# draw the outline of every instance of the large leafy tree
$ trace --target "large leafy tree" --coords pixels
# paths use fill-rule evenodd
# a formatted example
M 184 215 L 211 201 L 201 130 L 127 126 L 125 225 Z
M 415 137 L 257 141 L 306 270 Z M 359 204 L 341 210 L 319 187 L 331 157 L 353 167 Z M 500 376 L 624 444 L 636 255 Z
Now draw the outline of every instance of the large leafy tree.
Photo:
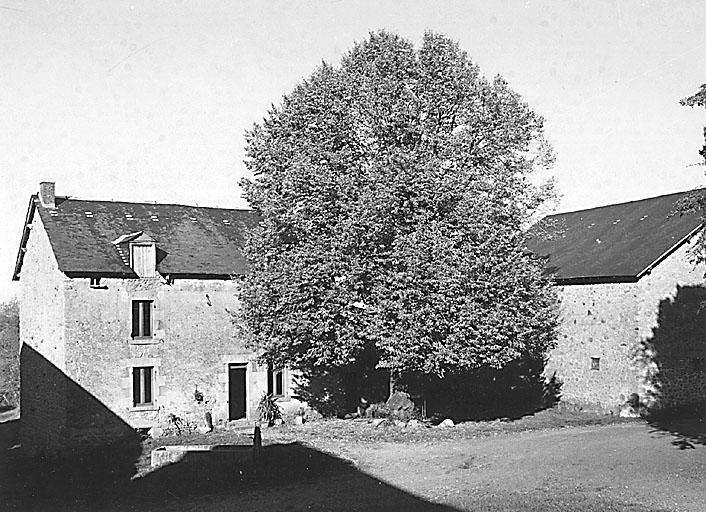
M 555 293 L 538 260 L 524 250 L 524 229 L 537 208 L 552 195 L 551 186 L 535 186 L 529 176 L 552 163 L 551 149 L 543 137 L 543 120 L 499 77 L 489 82 L 456 42 L 436 33 L 425 33 L 421 46 L 383 30 L 354 45 L 337 67 L 323 63 L 247 134 L 247 166 L 255 178 L 242 182 L 247 200 L 262 216 L 261 226 L 251 234 L 246 251 L 252 267 L 242 286 L 243 318 L 250 334 L 250 343 L 270 362 L 300 368 L 334 368 L 352 364 L 364 356 L 398 376 L 412 373 L 436 375 L 482 367 L 499 368 L 524 356 L 539 356 L 553 345 L 557 318 Z

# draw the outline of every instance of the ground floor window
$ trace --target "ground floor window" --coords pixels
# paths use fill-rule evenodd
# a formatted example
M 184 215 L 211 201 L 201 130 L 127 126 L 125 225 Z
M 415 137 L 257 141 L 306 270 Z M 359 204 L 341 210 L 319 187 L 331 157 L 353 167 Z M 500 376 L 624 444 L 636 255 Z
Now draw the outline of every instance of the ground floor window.
M 143 367 L 134 367 L 132 371 L 133 383 L 133 406 L 136 407 L 149 405 L 153 405 L 153 381 L 154 367 L 150 366 L 145 366 Z
M 285 395 L 284 377 L 284 369 L 275 369 L 270 366 L 268 369 L 267 379 L 268 381 L 268 394 L 270 394 L 277 397 L 281 397 Z

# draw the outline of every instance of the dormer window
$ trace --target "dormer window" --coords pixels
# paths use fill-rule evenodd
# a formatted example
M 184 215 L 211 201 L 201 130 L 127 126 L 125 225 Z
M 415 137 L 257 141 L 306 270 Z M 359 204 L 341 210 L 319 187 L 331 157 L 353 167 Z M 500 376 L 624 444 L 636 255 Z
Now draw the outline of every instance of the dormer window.
M 156 277 L 156 248 L 154 243 L 130 243 L 130 258 L 131 266 L 135 273 L 140 277 Z
M 142 231 L 124 235 L 113 241 L 121 255 L 124 262 L 130 266 L 138 277 L 143 278 L 148 278 L 157 277 L 156 258 L 157 254 L 155 240 Z

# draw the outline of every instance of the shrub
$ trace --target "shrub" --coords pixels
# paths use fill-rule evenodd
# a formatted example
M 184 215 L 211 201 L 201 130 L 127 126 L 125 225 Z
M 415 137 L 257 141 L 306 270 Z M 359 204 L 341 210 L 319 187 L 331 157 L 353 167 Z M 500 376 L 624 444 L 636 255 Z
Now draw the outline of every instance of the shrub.
M 282 412 L 279 406 L 276 402 L 277 399 L 272 396 L 273 395 L 265 392 L 260 399 L 258 405 L 257 410 L 260 422 L 270 426 L 274 425 L 276 421 L 282 419 Z

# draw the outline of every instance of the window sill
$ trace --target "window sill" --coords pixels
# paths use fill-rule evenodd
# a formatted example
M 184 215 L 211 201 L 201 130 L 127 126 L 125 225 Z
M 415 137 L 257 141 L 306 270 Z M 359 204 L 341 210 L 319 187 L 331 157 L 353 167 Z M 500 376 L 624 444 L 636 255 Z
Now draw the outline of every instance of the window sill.
M 160 343 L 161 340 L 157 338 L 149 337 L 133 337 L 135 338 L 130 338 L 129 343 L 129 344 L 136 345 L 145 345 L 156 344 Z
M 150 412 L 157 411 L 159 407 L 155 404 L 145 404 L 147 405 L 132 406 L 129 408 L 129 412 Z
M 94 289 L 108 290 L 108 286 L 106 285 L 89 285 L 89 288 Z

